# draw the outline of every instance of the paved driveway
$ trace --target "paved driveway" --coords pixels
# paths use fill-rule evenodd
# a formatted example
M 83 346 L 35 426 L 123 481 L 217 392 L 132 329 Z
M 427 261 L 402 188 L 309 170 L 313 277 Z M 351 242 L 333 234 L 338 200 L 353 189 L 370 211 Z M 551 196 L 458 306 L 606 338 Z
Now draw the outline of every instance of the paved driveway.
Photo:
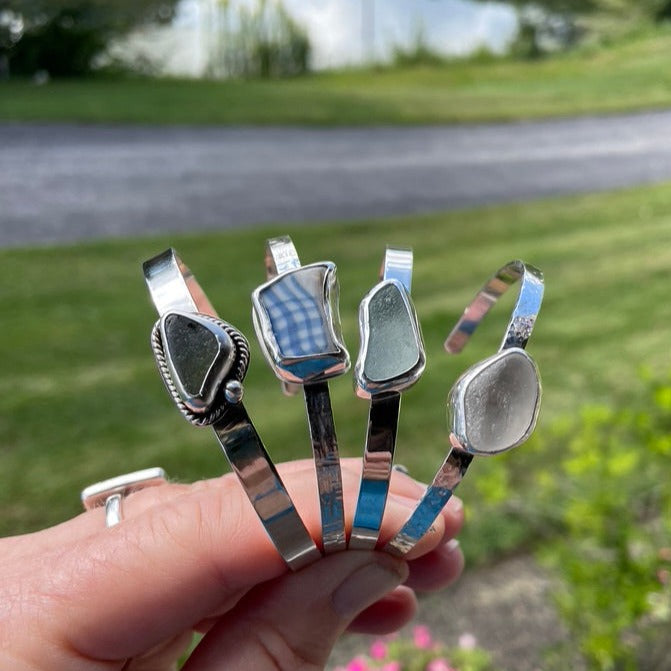
M 0 124 L 0 246 L 68 241 L 97 237 L 240 227 L 272 222 L 304 222 L 427 212 L 576 192 L 590 191 L 671 179 L 671 110 L 643 114 L 510 124 L 406 128 L 350 128 L 342 129 L 94 126 L 31 124 Z

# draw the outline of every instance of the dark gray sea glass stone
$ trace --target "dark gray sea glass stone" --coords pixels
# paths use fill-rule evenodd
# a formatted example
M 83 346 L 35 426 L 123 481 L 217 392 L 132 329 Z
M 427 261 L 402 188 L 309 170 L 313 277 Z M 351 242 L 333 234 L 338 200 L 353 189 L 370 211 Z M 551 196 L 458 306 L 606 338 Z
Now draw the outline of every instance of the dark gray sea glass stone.
M 527 439 L 535 423 L 540 397 L 540 383 L 535 366 L 530 358 L 522 351 L 509 350 L 502 356 L 493 357 L 490 362 L 484 362 L 463 391 L 464 428 L 469 448 L 476 452 L 489 453 L 497 453 L 513 447 Z
M 394 283 L 385 283 L 374 289 L 365 305 L 364 322 L 368 330 L 367 347 L 364 360 L 363 373 L 364 377 L 373 382 L 383 382 L 407 375 L 419 363 L 421 345 L 413 312 L 408 302 L 402 294 L 403 289 Z
M 165 315 L 161 323 L 161 334 L 170 371 L 174 382 L 185 404 L 196 413 L 209 409 L 222 381 L 230 371 L 235 355 L 234 343 L 226 331 L 214 322 L 196 315 L 173 312 Z

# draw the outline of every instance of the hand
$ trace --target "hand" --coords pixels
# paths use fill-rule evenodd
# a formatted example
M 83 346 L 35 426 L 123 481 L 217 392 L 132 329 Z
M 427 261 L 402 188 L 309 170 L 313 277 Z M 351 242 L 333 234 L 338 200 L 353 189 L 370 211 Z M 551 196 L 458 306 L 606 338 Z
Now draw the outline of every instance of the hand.
M 230 475 L 189 485 L 168 484 L 136 492 L 123 500 L 123 522 L 106 529 L 103 508 L 87 512 L 68 522 L 37 533 L 0 540 L 0 668 L 16 671 L 166 671 L 173 668 L 197 629 L 206 634 L 183 668 L 187 671 L 313 671 L 324 667 L 335 641 L 346 629 L 379 634 L 394 631 L 411 619 L 416 609 L 414 590 L 437 590 L 457 578 L 464 560 L 454 538 L 463 521 L 461 503 L 453 497 L 430 531 L 404 561 L 382 552 L 347 551 L 331 555 L 296 573 L 290 573 L 274 548 L 234 475 Z M 313 462 L 305 459 L 278 467 L 300 514 L 315 540 L 321 535 Z M 394 472 L 382 532 L 383 542 L 401 527 L 425 488 L 403 474 Z M 342 460 L 347 523 L 351 527 L 360 474 L 360 459 Z

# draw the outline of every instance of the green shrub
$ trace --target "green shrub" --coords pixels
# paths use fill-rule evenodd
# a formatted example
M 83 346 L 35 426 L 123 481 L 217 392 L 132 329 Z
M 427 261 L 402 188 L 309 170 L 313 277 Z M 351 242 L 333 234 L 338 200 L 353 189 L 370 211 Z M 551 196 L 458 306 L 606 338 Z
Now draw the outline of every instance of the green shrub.
M 97 69 L 99 59 L 104 56 L 111 41 L 126 35 L 135 29 L 150 24 L 166 24 L 172 19 L 177 0 L 116 0 L 110 3 L 103 0 L 7 0 L 0 7 L 0 14 L 10 19 L 0 17 L 0 59 L 6 60 L 8 68 L 12 75 L 30 76 L 39 71 L 46 71 L 52 76 L 70 77 L 87 75 Z
M 554 503 L 563 532 L 541 550 L 542 559 L 560 575 L 562 586 L 556 595 L 559 609 L 590 668 L 605 670 L 615 669 L 668 668 L 665 642 L 671 638 L 671 549 L 671 489 L 668 478 L 671 453 L 671 381 L 671 377 L 663 380 L 648 378 L 644 397 L 621 399 L 610 407 L 588 407 L 575 421 L 556 426 L 539 448 L 561 454 L 558 471 L 539 477 L 537 496 L 542 504 Z

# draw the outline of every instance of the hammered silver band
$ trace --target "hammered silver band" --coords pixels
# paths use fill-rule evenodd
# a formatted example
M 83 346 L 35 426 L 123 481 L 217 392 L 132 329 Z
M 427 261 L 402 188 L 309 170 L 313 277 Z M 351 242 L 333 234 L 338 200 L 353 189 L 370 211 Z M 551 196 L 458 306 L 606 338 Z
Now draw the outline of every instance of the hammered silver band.
M 222 449 L 243 487 L 269 537 L 290 569 L 297 570 L 320 558 L 321 554 L 302 521 L 275 467 L 242 403 L 243 383 L 249 359 L 248 342 L 238 330 L 220 319 L 195 278 L 173 249 L 169 249 L 143 263 L 144 276 L 152 299 L 161 317 L 152 331 L 152 345 L 161 376 L 178 408 L 191 423 L 198 426 L 211 425 Z M 211 354 L 206 356 L 208 348 L 213 349 Z
M 135 491 L 166 483 L 166 473 L 161 467 L 154 467 L 118 476 L 87 486 L 81 493 L 80 497 L 85 510 L 91 510 L 100 506 L 105 506 L 105 521 L 108 528 L 119 524 L 122 519 L 122 501 L 125 496 Z
M 517 447 L 529 437 L 535 425 L 540 402 L 540 382 L 535 364 L 524 350 L 535 324 L 542 302 L 544 287 L 543 275 L 537 268 L 517 260 L 505 265 L 490 278 L 469 305 L 445 341 L 445 348 L 448 353 L 460 353 L 484 317 L 504 292 L 516 282 L 520 283 L 519 294 L 497 354 L 473 366 L 457 380 L 448 397 L 448 412 L 450 449 L 443 463 L 412 514 L 402 528 L 383 548 L 398 557 L 407 554 L 429 529 L 465 475 L 474 455 L 496 454 Z M 495 388 L 497 384 L 508 387 L 507 394 Z M 469 422 L 469 415 L 479 415 L 477 422 Z M 486 421 L 490 414 L 498 421 Z M 475 413 L 468 405 L 475 405 Z

